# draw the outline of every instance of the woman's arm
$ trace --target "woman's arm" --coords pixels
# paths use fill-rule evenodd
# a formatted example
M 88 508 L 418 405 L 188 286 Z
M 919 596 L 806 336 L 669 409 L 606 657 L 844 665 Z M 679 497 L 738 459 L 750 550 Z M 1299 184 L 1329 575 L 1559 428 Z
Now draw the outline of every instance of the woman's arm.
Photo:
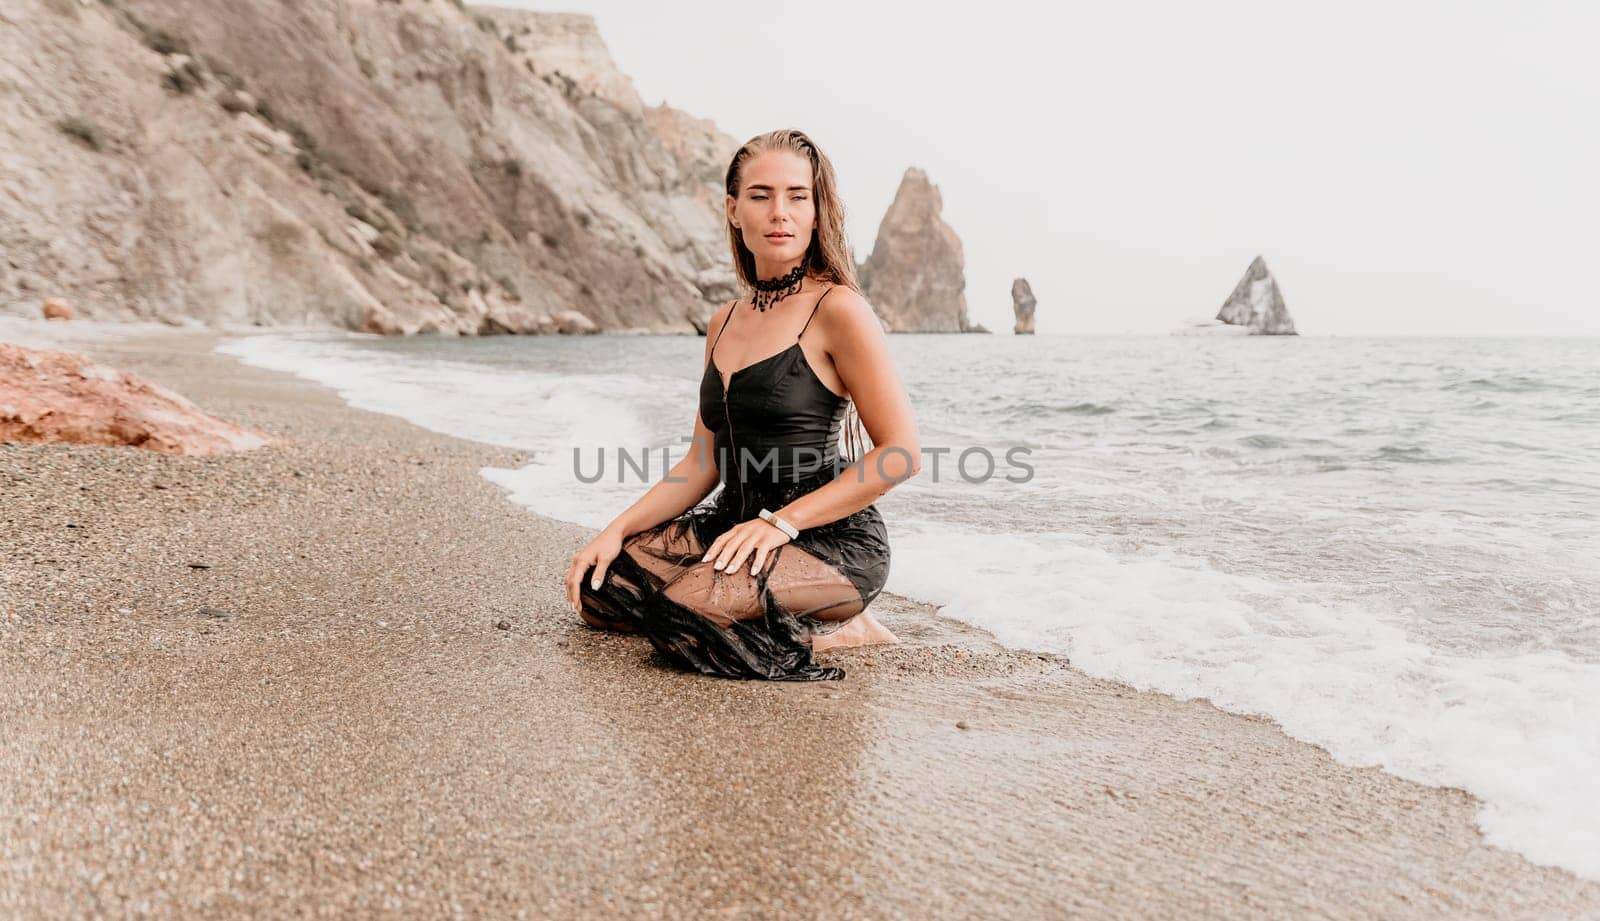
M 599 590 L 610 564 L 621 553 L 623 542 L 629 536 L 675 516 L 703 498 L 719 480 L 715 463 L 703 464 L 710 469 L 708 475 L 703 468 L 701 458 L 713 456 L 709 436 L 696 411 L 696 438 L 705 434 L 704 440 L 692 443 L 690 452 L 669 471 L 667 477 L 653 485 L 643 496 L 617 517 L 575 554 L 565 579 L 567 598 L 575 613 L 582 613 L 580 586 L 583 575 L 592 569 L 590 588 Z
M 697 409 L 689 452 L 642 496 L 614 519 L 606 528 L 623 538 L 675 517 L 702 500 L 716 487 L 720 478 L 714 455 L 713 438 Z M 710 360 L 711 348 L 717 332 L 726 320 L 731 305 L 725 305 L 709 320 L 701 374 Z
M 697 407 L 690 450 L 665 476 L 604 528 L 575 554 L 565 578 L 567 598 L 575 613 L 582 613 L 580 585 L 583 575 L 592 571 L 590 586 L 597 591 L 604 581 L 609 564 L 620 554 L 623 542 L 628 537 L 676 516 L 702 500 L 720 480 L 711 434 L 701 418 Z M 724 307 L 708 324 L 708 334 L 704 360 L 708 362 L 715 333 L 727 319 L 728 307 Z
M 643 495 L 608 524 L 605 530 L 614 531 L 621 539 L 675 517 L 704 499 L 720 481 L 719 472 L 714 460 L 711 434 L 702 421 L 697 410 L 693 438 L 689 452 Z
M 881 326 L 869 303 L 855 290 L 842 286 L 819 315 L 837 372 L 855 401 L 857 413 L 875 445 L 856 465 L 825 485 L 773 511 L 798 529 L 815 527 L 853 514 L 920 471 L 920 440 L 912 407 L 891 355 Z

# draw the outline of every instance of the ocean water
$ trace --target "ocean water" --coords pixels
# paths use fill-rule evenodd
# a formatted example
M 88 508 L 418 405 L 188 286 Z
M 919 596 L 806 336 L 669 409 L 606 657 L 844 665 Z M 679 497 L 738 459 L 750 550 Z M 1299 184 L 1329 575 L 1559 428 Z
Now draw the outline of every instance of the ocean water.
M 1276 719 L 1291 736 L 1326 747 L 1339 761 L 1471 791 L 1485 802 L 1478 823 L 1490 842 L 1600 880 L 1600 340 L 967 336 L 891 336 L 927 452 L 922 475 L 880 499 L 894 552 L 888 590 L 928 601 L 1018 647 L 1064 653 L 1089 673 Z M 431 429 L 531 451 L 528 466 L 481 471 L 532 511 L 599 528 L 649 486 L 632 468 L 617 483 L 616 453 L 649 458 L 646 476 L 657 479 L 692 430 L 703 340 L 693 337 L 394 339 L 352 334 L 261 335 L 222 343 L 221 351 L 332 385 L 354 406 L 399 415 Z

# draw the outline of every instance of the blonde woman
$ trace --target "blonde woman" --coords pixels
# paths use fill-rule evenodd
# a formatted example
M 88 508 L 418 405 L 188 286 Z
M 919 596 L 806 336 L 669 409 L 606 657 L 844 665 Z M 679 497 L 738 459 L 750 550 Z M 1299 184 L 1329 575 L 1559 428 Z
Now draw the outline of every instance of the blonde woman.
M 783 129 L 754 137 L 735 153 L 726 172 L 726 224 L 736 270 L 749 294 L 720 308 L 710 319 L 691 450 L 674 468 L 576 554 L 566 579 L 569 602 L 589 626 L 644 634 L 668 662 L 710 675 L 787 680 L 838 679 L 841 669 L 817 665 L 811 653 L 836 646 L 896 641 L 866 610 L 886 582 L 890 558 L 885 523 L 873 501 L 920 469 L 920 444 L 913 411 L 874 311 L 860 293 L 844 231 L 844 215 L 831 162 L 803 132 Z M 855 451 L 840 452 L 841 431 L 849 430 Z M 859 425 L 843 425 L 852 404 Z M 874 447 L 865 454 L 859 424 Z M 720 484 L 722 488 L 711 502 L 701 502 Z

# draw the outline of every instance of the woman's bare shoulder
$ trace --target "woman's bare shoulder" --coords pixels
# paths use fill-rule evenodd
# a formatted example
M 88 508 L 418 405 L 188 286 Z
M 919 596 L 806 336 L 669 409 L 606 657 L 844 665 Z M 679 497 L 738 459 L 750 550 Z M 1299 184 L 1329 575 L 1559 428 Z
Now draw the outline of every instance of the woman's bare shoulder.
M 861 292 L 847 285 L 836 285 L 823 296 L 817 312 L 817 322 L 823 326 L 830 340 L 836 336 L 850 337 L 883 332 L 875 310 Z

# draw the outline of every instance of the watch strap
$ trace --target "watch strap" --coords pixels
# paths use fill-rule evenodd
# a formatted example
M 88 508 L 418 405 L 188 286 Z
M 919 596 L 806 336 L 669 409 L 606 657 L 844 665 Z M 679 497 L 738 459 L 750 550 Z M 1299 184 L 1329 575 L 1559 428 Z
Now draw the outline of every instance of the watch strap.
M 783 532 L 792 540 L 798 537 L 799 532 L 793 525 L 764 507 L 758 514 L 761 519 L 773 525 Z

